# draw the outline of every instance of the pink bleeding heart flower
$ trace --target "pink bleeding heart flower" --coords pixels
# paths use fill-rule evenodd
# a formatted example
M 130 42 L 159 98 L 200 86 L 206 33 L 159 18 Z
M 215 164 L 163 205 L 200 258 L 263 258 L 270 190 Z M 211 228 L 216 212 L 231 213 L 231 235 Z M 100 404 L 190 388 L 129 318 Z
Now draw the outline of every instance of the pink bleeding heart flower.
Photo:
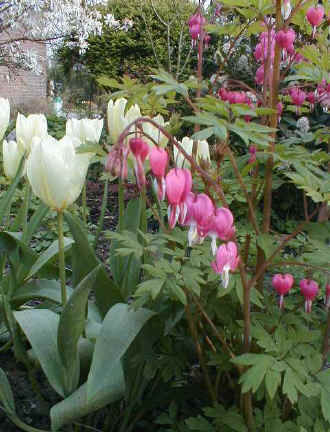
M 202 34 L 203 30 L 203 26 L 206 24 L 206 20 L 200 13 L 196 13 L 190 17 L 188 22 L 189 30 L 191 36 L 193 41 L 193 45 L 195 45 L 197 40 Z
M 216 209 L 215 214 L 211 218 L 207 227 L 205 230 L 205 235 L 208 235 L 211 239 L 211 249 L 214 256 L 216 254 L 217 246 L 216 240 L 219 238 L 224 241 L 227 241 L 231 239 L 235 233 L 235 228 L 233 224 L 234 222 L 234 218 L 231 211 L 228 208 L 222 207 Z
M 141 189 L 146 183 L 146 181 L 143 164 L 148 155 L 150 150 L 149 146 L 143 139 L 139 138 L 131 138 L 129 141 L 129 147 L 131 151 L 135 157 L 134 165 L 137 182 L 139 188 Z
M 310 313 L 311 312 L 312 302 L 318 293 L 319 289 L 317 282 L 313 280 L 306 279 L 302 279 L 300 282 L 300 286 L 301 294 L 304 296 L 305 300 L 305 309 L 306 313 Z
M 251 164 L 255 162 L 256 162 L 256 153 L 257 149 L 254 145 L 250 146 L 248 151 L 249 151 L 250 156 L 249 157 L 248 163 Z
M 306 15 L 307 19 L 312 26 L 313 26 L 313 30 L 312 37 L 315 37 L 316 29 L 316 27 L 320 25 L 323 19 L 325 12 L 323 6 L 319 5 L 316 7 L 310 7 L 307 11 Z
M 117 177 L 121 176 L 122 168 L 121 150 L 115 147 L 110 150 L 108 154 L 107 159 L 105 166 L 106 171 L 110 172 L 111 176 Z
M 168 155 L 167 151 L 162 148 L 154 146 L 149 155 L 149 160 L 151 169 L 153 174 L 156 178 L 157 182 L 157 191 L 159 200 L 164 200 L 166 187 L 165 182 L 165 174 L 168 162 Z
M 326 293 L 325 300 L 326 308 L 330 308 L 330 285 L 329 282 L 326 286 Z
M 256 84 L 261 85 L 263 85 L 264 81 L 264 65 L 261 65 L 257 70 L 255 76 L 255 80 Z
M 205 34 L 204 39 L 204 45 L 205 49 L 208 49 L 211 41 L 211 36 L 209 34 Z
M 296 87 L 289 89 L 289 93 L 293 104 L 296 105 L 296 109 L 297 115 L 299 112 L 299 108 L 304 102 L 306 98 L 306 93 L 302 90 L 297 87 Z
M 281 116 L 283 111 L 283 106 L 282 102 L 278 102 L 277 107 L 278 122 L 282 121 L 281 120 Z
M 229 281 L 229 271 L 235 271 L 237 267 L 239 262 L 239 258 L 236 244 L 233 242 L 229 242 L 226 244 L 222 244 L 218 249 L 216 255 L 216 260 L 211 263 L 213 270 L 221 275 L 222 285 L 223 283 L 224 288 L 227 288 Z
M 187 197 L 185 202 L 187 206 L 187 211 L 186 216 L 184 221 L 184 225 L 189 225 L 188 238 L 188 243 L 190 247 L 197 242 L 202 242 L 205 236 L 204 233 L 205 229 L 207 229 L 209 219 L 213 216 L 214 212 L 214 206 L 212 201 L 207 195 L 203 193 L 196 195 L 190 193 Z
M 169 224 L 170 228 L 174 228 L 180 216 L 180 220 L 184 221 L 186 216 L 187 208 L 185 201 L 188 195 L 191 190 L 192 184 L 192 180 L 190 171 L 185 169 L 173 168 L 168 173 L 165 178 L 166 189 L 166 193 L 169 204 L 168 212 Z
M 296 35 L 293 29 L 290 28 L 286 30 L 281 30 L 277 32 L 276 37 L 275 35 L 276 43 L 283 49 L 287 49 L 292 46 L 295 39 Z
M 272 284 L 277 293 L 280 295 L 280 299 L 279 306 L 281 308 L 283 308 L 284 300 L 284 295 L 288 293 L 292 287 L 294 282 L 294 277 L 290 274 L 277 274 L 273 276 L 272 280 Z

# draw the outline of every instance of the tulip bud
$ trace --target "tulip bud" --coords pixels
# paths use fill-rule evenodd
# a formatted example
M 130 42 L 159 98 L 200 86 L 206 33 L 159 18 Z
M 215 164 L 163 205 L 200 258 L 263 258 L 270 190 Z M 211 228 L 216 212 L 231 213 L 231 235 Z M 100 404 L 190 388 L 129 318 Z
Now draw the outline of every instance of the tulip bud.
M 74 119 L 68 119 L 66 125 L 66 135 L 77 138 L 81 143 L 89 142 L 98 143 L 102 132 L 103 124 L 103 119 L 80 119 L 82 120 Z
M 7 129 L 9 124 L 10 116 L 10 106 L 9 101 L 8 99 L 0 98 L 0 141 L 2 140 Z
M 42 114 L 31 114 L 26 117 L 18 112 L 16 123 L 16 135 L 17 143 L 21 150 L 28 154 L 30 153 L 32 145 L 33 139 L 36 137 L 44 140 L 47 136 L 47 121 L 46 117 Z
M 49 136 L 38 140 L 33 144 L 32 149 L 27 161 L 27 176 L 33 191 L 41 200 L 51 208 L 57 211 L 62 211 L 72 204 L 79 196 L 85 181 L 86 176 L 90 159 L 90 154 L 76 154 L 74 145 L 70 137 L 64 137 L 60 142 Z
M 133 105 L 125 114 L 125 110 L 127 102 L 126 98 L 120 98 L 115 101 L 111 100 L 109 101 L 107 111 L 107 116 L 109 133 L 111 140 L 112 144 L 115 144 L 118 140 L 119 137 L 126 127 L 132 122 L 141 116 L 140 109 L 138 105 Z
M 23 154 L 20 150 L 16 142 L 14 141 L 9 141 L 3 140 L 3 159 L 4 171 L 7 178 L 13 179 L 15 176 L 19 167 Z

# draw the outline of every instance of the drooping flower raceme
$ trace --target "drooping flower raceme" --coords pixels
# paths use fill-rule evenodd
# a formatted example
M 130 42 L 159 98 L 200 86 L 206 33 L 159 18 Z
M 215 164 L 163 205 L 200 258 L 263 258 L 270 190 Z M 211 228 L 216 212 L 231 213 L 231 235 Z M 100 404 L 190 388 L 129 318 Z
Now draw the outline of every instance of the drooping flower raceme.
M 307 279 L 301 279 L 300 284 L 301 294 L 304 296 L 305 300 L 305 309 L 306 313 L 310 313 L 311 312 L 312 302 L 318 293 L 319 289 L 317 282 L 313 280 Z
M 16 123 L 16 138 L 18 146 L 28 155 L 30 153 L 33 139 L 36 138 L 44 139 L 48 136 L 47 129 L 47 120 L 44 114 L 31 114 L 26 117 L 18 112 Z
M 103 119 L 89 119 L 85 118 L 80 120 L 76 119 L 71 119 L 67 120 L 66 127 L 66 136 L 76 137 L 81 143 L 89 142 L 98 143 L 100 139 L 103 127 Z
M 294 277 L 290 274 L 275 274 L 272 279 L 272 284 L 277 293 L 281 296 L 280 297 L 279 307 L 282 308 L 284 303 L 284 295 L 288 293 L 292 287 L 294 282 Z
M 90 159 L 89 153 L 80 154 L 76 154 L 75 147 L 72 139 L 67 136 L 58 141 L 49 136 L 43 139 L 35 139 L 33 144 L 32 149 L 27 161 L 27 176 L 33 191 L 41 200 L 51 208 L 59 212 L 65 209 L 73 203 L 79 196 L 84 184 Z
M 227 244 L 223 244 L 218 248 L 215 261 L 211 263 L 213 270 L 221 275 L 222 285 L 223 283 L 224 288 L 227 288 L 229 281 L 229 271 L 235 271 L 238 265 L 239 261 L 238 253 L 236 244 L 233 242 L 228 242 Z
M 140 109 L 138 105 L 134 105 L 125 113 L 127 102 L 126 98 L 120 98 L 115 101 L 111 100 L 109 101 L 107 111 L 108 128 L 112 144 L 116 143 L 120 135 L 127 126 L 133 121 L 140 117 L 141 117 Z
M 2 140 L 7 129 L 9 124 L 10 116 L 10 106 L 9 101 L 8 99 L 0 98 L 0 141 Z
M 3 163 L 5 175 L 10 179 L 14 178 L 16 174 L 21 160 L 24 155 L 15 141 L 9 141 L 3 140 Z

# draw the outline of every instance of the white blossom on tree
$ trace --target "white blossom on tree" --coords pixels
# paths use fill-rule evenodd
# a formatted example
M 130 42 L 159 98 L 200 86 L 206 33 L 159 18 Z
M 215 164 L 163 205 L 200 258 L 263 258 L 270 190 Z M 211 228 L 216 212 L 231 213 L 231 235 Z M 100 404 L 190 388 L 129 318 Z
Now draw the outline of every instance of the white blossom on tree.
M 133 24 L 128 20 L 124 20 L 122 24 L 109 15 L 103 16 L 100 9 L 107 4 L 107 0 L 0 0 L 0 65 L 4 65 L 11 69 L 22 68 L 40 72 L 40 66 L 37 58 L 32 50 L 27 50 L 24 46 L 24 41 L 34 41 L 43 42 L 54 45 L 65 42 L 72 46 L 78 46 L 82 53 L 88 48 L 88 40 L 89 35 L 101 35 L 103 25 L 111 26 L 123 30 L 128 30 Z

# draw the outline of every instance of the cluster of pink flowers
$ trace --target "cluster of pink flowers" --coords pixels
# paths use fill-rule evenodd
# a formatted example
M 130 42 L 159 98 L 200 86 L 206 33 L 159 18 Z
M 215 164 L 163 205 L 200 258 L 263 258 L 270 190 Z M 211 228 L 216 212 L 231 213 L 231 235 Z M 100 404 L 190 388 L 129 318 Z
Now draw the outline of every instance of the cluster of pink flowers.
M 160 200 L 168 199 L 168 223 L 172 230 L 177 223 L 188 228 L 188 243 L 191 248 L 195 243 L 200 243 L 207 237 L 211 237 L 211 251 L 216 256 L 212 266 L 215 271 L 220 274 L 225 287 L 227 287 L 229 279 L 229 272 L 236 270 L 239 260 L 237 247 L 234 242 L 228 241 L 235 235 L 234 219 L 230 210 L 224 207 L 216 208 L 208 195 L 204 193 L 195 194 L 192 190 L 192 178 L 190 170 L 181 168 L 173 168 L 167 171 L 169 157 L 165 149 L 155 146 L 151 148 L 141 137 L 130 138 L 128 146 L 115 147 L 109 154 L 107 162 L 107 168 L 112 174 L 127 178 L 127 157 L 130 152 L 134 157 L 134 169 L 138 187 L 142 189 L 146 184 L 144 165 L 145 161 L 149 158 L 150 167 L 156 183 L 158 196 Z M 217 250 L 217 239 L 229 243 L 221 245 Z
M 189 30 L 192 40 L 193 46 L 196 46 L 199 39 L 202 39 L 204 43 L 204 48 L 208 48 L 211 38 L 209 34 L 205 32 L 204 28 L 203 28 L 207 22 L 204 16 L 199 12 L 197 12 L 190 17 L 188 21 Z
M 292 287 L 294 283 L 294 277 L 290 274 L 275 274 L 272 279 L 272 284 L 277 293 L 280 295 L 279 307 L 283 309 L 284 303 L 284 295 L 288 293 Z M 317 282 L 311 279 L 302 279 L 299 284 L 301 293 L 305 300 L 305 310 L 307 314 L 311 312 L 312 303 L 319 291 L 319 286 Z M 329 282 L 326 286 L 326 291 L 325 304 L 328 309 L 330 306 L 330 285 Z
M 190 171 L 186 169 L 174 168 L 167 173 L 165 179 L 167 200 L 169 204 L 168 213 L 169 226 L 173 229 L 177 222 L 183 226 L 189 226 L 188 235 L 188 243 L 190 247 L 197 243 L 201 243 L 206 237 L 211 237 L 211 250 L 216 256 L 212 266 L 216 273 L 220 273 L 224 288 L 228 287 L 229 277 L 229 272 L 233 271 L 237 268 L 239 260 L 236 243 L 229 241 L 235 234 L 234 219 L 230 210 L 224 207 L 216 208 L 208 195 L 204 193 L 196 194 L 192 191 L 192 180 Z M 217 239 L 229 242 L 217 248 Z M 157 167 L 150 166 L 154 174 Z

